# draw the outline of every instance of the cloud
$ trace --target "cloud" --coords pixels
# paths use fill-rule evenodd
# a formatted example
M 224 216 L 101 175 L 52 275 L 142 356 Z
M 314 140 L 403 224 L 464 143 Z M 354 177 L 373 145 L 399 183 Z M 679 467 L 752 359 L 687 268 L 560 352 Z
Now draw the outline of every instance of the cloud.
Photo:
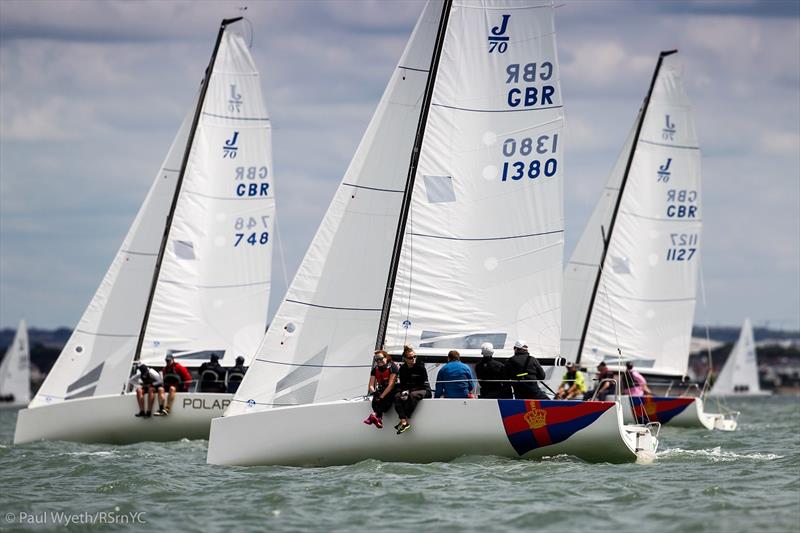
M 73 325 L 83 311 L 128 228 L 183 117 L 191 107 L 222 17 L 238 15 L 236 2 L 2 1 L 0 34 L 0 325 L 13 325 L 24 312 L 35 326 Z M 785 313 L 797 322 L 798 264 L 798 194 L 800 118 L 800 25 L 792 2 L 613 2 L 569 2 L 557 11 L 556 26 L 567 121 L 565 140 L 567 252 L 571 250 L 614 164 L 645 94 L 659 50 L 677 47 L 686 66 L 687 91 L 693 103 L 704 156 L 706 234 L 704 263 L 712 273 L 709 294 L 714 319 L 736 324 L 747 310 L 757 317 Z M 327 1 L 253 2 L 246 13 L 252 24 L 253 54 L 261 73 L 264 93 L 273 122 L 273 146 L 280 231 L 290 277 L 299 263 L 354 152 L 422 8 L 422 2 Z

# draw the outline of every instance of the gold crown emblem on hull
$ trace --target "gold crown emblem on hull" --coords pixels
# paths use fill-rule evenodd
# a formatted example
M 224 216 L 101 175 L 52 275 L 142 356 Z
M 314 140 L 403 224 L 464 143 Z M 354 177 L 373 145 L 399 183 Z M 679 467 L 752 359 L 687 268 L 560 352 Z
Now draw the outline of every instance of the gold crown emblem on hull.
M 546 425 L 546 417 L 547 413 L 546 410 L 535 408 L 523 415 L 524 419 L 531 429 L 540 429 Z

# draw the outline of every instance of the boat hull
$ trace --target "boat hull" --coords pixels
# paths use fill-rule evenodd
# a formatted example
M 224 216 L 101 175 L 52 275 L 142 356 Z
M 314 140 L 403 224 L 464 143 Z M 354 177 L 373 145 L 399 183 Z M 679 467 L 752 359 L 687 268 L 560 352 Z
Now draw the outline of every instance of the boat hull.
M 620 402 L 625 407 L 623 410 L 625 422 L 629 424 L 655 422 L 673 427 L 696 428 L 703 428 L 711 430 L 734 431 L 738 425 L 736 420 L 730 416 L 723 414 L 705 412 L 703 399 L 696 397 L 647 396 L 638 397 L 620 396 Z
M 395 413 L 387 413 L 383 420 L 385 427 L 381 430 L 361 422 L 371 412 L 368 401 L 345 401 L 277 408 L 214 419 L 212 423 L 208 454 L 208 463 L 228 465 L 283 465 L 316 466 L 351 464 L 367 459 L 422 463 L 451 460 L 462 455 L 494 455 L 515 458 L 538 458 L 563 454 L 573 455 L 591 462 L 629 462 L 637 460 L 637 452 L 654 454 L 657 443 L 646 428 L 623 430 L 620 406 L 613 402 L 577 402 L 565 401 L 535 402 L 523 400 L 455 399 L 422 400 L 411 419 L 412 429 L 400 435 L 391 427 L 399 421 Z M 558 430 L 572 414 L 586 413 L 586 409 L 595 411 L 590 415 L 582 415 L 572 419 L 589 423 L 566 436 Z M 548 412 L 528 426 L 522 421 L 529 411 L 540 417 L 543 410 Z
M 169 416 L 147 418 L 134 416 L 138 409 L 136 398 L 133 394 L 101 396 L 77 399 L 19 410 L 14 439 L 16 445 L 42 440 L 59 440 L 89 443 L 127 444 L 145 441 L 171 441 L 183 439 L 208 439 L 211 419 L 221 416 L 232 398 L 232 394 L 200 393 L 178 393 Z

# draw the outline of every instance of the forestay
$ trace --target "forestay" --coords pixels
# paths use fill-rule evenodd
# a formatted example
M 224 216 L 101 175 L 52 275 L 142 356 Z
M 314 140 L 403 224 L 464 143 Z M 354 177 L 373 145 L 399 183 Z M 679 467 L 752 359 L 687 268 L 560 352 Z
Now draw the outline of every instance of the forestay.
M 563 114 L 551 2 L 454 2 L 449 17 L 416 175 L 384 345 L 395 351 L 410 343 L 422 351 L 437 349 L 478 350 L 482 342 L 490 341 L 498 348 L 509 348 L 516 338 L 525 338 L 533 354 L 551 356 L 560 354 L 561 287 L 563 246 Z
M 226 28 L 221 37 L 216 60 L 184 174 L 181 190 L 176 191 L 194 116 L 195 104 L 187 115 L 131 227 L 104 278 L 50 373 L 32 402 L 31 407 L 81 397 L 120 393 L 131 371 L 140 334 L 145 327 L 142 360 L 160 366 L 167 351 L 226 351 L 226 363 L 237 355 L 252 355 L 266 324 L 271 250 L 271 225 L 274 218 L 269 123 L 261 95 L 258 74 L 243 38 Z M 166 231 L 167 241 L 161 269 L 156 273 L 159 253 Z M 171 228 L 165 228 L 176 193 L 177 199 Z M 148 301 L 154 281 L 153 301 L 148 318 Z
M 288 405 L 352 397 L 363 390 L 371 359 L 407 172 L 442 8 L 441 0 L 433 0 L 426 5 L 365 134 L 285 297 L 278 310 L 250 368 L 226 414 L 230 415 L 277 405 Z
M 10 344 L 0 365 L 0 406 L 7 402 L 13 405 L 26 405 L 30 400 L 30 349 L 28 339 L 28 333 L 25 321 L 21 319 L 12 343 Z
M 711 390 L 709 395 L 761 394 L 759 381 L 755 345 L 752 326 L 749 318 L 744 321 L 739 337 L 721 371 L 718 375 Z
M 582 350 L 577 356 L 583 364 L 592 365 L 601 360 L 616 360 L 620 348 L 623 359 L 635 361 L 637 367 L 653 374 L 686 375 L 690 341 L 695 305 L 697 271 L 700 259 L 701 218 L 700 155 L 691 108 L 683 89 L 682 70 L 672 55 L 665 54 L 645 113 L 640 134 L 636 140 L 627 181 L 619 179 L 619 170 L 626 166 L 629 153 L 623 153 L 608 184 L 609 195 L 601 200 L 568 266 L 566 282 L 576 286 L 566 289 L 565 316 L 580 316 L 589 321 Z M 578 295 L 585 290 L 602 252 L 604 233 L 610 241 L 588 318 L 586 299 Z M 610 227 L 608 212 L 613 192 L 624 184 L 615 221 Z M 577 329 L 573 324 L 565 334 L 574 350 Z
M 194 352 L 204 361 L 208 358 L 207 351 L 214 350 L 224 355 L 221 364 L 233 366 L 236 356 L 252 357 L 265 331 L 269 295 L 275 202 L 272 177 L 271 126 L 260 88 L 260 77 L 243 36 L 227 29 L 221 40 L 181 188 L 150 311 L 141 356 L 143 362 L 162 365 L 165 351 L 188 352 L 184 358 L 191 359 Z

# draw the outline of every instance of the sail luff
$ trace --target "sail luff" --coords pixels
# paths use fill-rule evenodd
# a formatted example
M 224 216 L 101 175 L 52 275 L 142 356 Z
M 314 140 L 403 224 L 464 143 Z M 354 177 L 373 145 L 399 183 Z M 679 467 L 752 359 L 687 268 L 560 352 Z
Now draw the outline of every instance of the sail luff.
M 442 13 L 433 52 L 419 120 L 414 143 L 411 154 L 407 179 L 395 239 L 378 330 L 376 342 L 376 350 L 384 347 L 387 327 L 402 249 L 408 215 L 410 210 L 417 170 L 434 88 L 444 40 L 447 30 L 447 26 L 452 5 L 452 0 L 445 0 L 442 7 Z
M 594 304 L 599 286 L 607 254 L 612 237 L 615 224 L 630 172 L 649 104 L 664 58 L 677 52 L 677 50 L 661 51 L 657 61 L 647 95 L 644 100 L 629 153 L 625 169 L 610 222 L 608 230 L 604 236 L 604 244 L 593 288 L 587 309 L 575 359 L 576 363 L 580 362 Z
M 244 18 L 242 17 L 223 19 L 216 40 L 210 61 L 201 84 L 201 88 L 184 152 L 181 165 L 160 246 L 151 283 L 147 302 L 134 355 L 134 362 L 140 359 L 150 314 L 162 264 L 168 241 L 174 215 L 187 167 L 208 88 L 209 83 L 219 49 L 222 38 L 227 26 Z

